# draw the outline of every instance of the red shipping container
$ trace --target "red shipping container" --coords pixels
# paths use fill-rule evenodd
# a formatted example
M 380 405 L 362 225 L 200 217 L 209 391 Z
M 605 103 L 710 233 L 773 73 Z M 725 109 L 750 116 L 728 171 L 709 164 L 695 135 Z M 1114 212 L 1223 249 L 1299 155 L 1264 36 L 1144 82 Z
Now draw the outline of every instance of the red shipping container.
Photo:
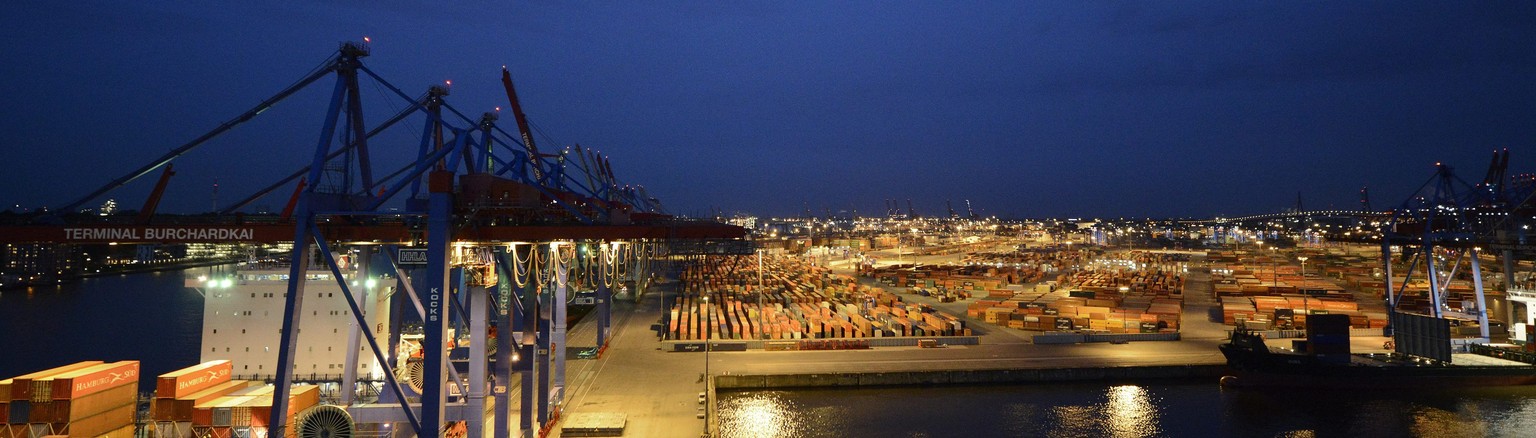
M 108 364 L 58 375 L 53 377 L 52 395 L 53 399 L 68 399 L 86 396 L 94 393 L 124 385 L 133 385 L 136 389 L 139 376 L 139 361 L 121 361 L 112 364 Z
M 51 422 L 53 415 L 53 404 L 50 400 L 49 402 L 31 402 L 30 411 L 27 418 L 27 422 L 32 423 L 38 423 Z
M 181 398 L 229 381 L 232 375 L 232 364 L 228 359 L 207 362 L 180 370 L 158 376 L 156 384 L 156 397 L 167 398 Z
M 102 364 L 104 361 L 85 361 L 77 363 L 16 377 L 11 379 L 10 394 L 10 400 L 30 400 L 32 397 L 32 381 L 71 371 Z

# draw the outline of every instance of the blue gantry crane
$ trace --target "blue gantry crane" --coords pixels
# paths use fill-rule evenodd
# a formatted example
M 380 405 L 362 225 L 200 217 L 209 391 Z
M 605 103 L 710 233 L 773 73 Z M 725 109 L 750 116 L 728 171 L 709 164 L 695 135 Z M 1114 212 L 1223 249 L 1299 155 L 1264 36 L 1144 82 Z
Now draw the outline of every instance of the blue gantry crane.
M 320 267 L 334 279 L 359 327 L 372 327 L 366 308 L 374 284 L 391 280 L 422 325 L 418 358 L 402 357 L 396 349 L 402 337 L 397 326 L 388 340 L 354 327 L 343 384 L 343 409 L 325 411 L 352 417 L 346 421 L 397 423 L 419 436 L 436 436 L 455 421 L 483 421 L 487 406 L 494 403 L 492 436 L 512 435 L 512 406 L 518 407 L 518 436 L 531 437 L 558 416 L 563 398 L 566 306 L 575 293 L 590 294 L 598 323 L 596 342 L 600 351 L 608 342 L 611 304 L 616 285 L 643 278 L 652 257 L 683 251 L 672 243 L 706 239 L 738 240 L 746 235 L 741 227 L 673 218 L 642 186 L 622 184 L 607 156 L 576 144 L 553 153 L 540 150 L 505 67 L 502 77 L 519 133 L 514 136 L 499 128 L 496 111 L 471 118 L 449 104 L 450 84 L 432 85 L 422 95 L 411 96 L 362 63 L 372 52 L 366 41 L 344 43 L 320 68 L 207 133 L 65 205 L 65 213 L 163 167 L 167 168 L 148 205 L 157 204 L 172 162 L 268 110 L 286 98 L 331 76 L 334 80 L 318 138 L 306 164 L 197 223 L 180 223 L 179 227 L 220 232 L 181 233 L 177 241 L 292 243 L 276 370 L 294 370 L 309 270 Z M 52 218 L 15 230 L 1 230 L 0 237 L 27 236 L 31 241 L 116 242 L 128 236 L 159 235 L 119 224 L 79 222 L 79 218 Z M 359 405 L 353 397 L 359 349 L 385 367 L 381 404 Z M 414 154 L 380 154 L 380 134 L 416 117 L 421 120 Z M 365 122 L 362 83 L 373 82 L 404 108 L 375 125 Z M 287 436 L 288 390 L 296 379 L 293 372 L 277 372 L 268 434 Z M 238 212 L 288 185 L 294 189 L 282 216 L 246 217 Z M 469 437 L 481 436 L 481 427 L 468 427 Z M 513 387 L 522 393 L 519 402 L 512 402 Z M 404 362 L 420 372 L 397 369 Z

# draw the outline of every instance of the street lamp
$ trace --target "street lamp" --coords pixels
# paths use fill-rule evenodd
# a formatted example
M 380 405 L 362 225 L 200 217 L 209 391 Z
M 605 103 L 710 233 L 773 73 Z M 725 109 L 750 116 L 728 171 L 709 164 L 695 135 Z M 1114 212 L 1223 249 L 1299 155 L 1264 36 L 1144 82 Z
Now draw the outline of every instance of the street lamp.
M 764 308 L 763 297 L 765 293 L 763 277 L 763 261 L 762 256 L 763 250 L 760 248 L 756 250 L 758 266 L 757 272 L 759 281 L 758 296 L 758 302 L 759 306 L 758 310 L 759 316 L 759 323 L 758 330 L 761 331 L 764 324 Z M 763 337 L 761 333 L 759 333 L 759 338 Z
M 709 367 L 710 340 L 712 327 L 708 327 L 706 322 L 704 333 L 706 356 L 704 371 L 705 369 L 706 389 L 708 389 Z M 702 300 L 704 304 L 704 313 L 705 321 L 708 321 L 708 314 L 711 310 L 709 307 L 709 298 L 706 294 Z
M 710 390 L 709 356 L 710 350 L 710 331 L 707 327 L 704 332 L 705 349 L 704 382 L 704 419 L 703 430 L 706 437 L 709 432 L 709 424 L 708 413 L 711 407 L 711 401 L 709 396 Z M 709 309 L 709 298 L 707 295 L 702 298 L 705 307 L 706 313 Z
M 1278 287 L 1278 274 L 1276 256 L 1277 258 L 1278 248 L 1271 245 L 1272 256 L 1271 257 L 1272 273 L 1271 271 L 1272 279 L 1272 287 Z
M 1304 280 L 1305 278 L 1305 263 L 1308 259 L 1308 257 L 1304 256 L 1300 256 L 1296 258 L 1300 261 L 1301 265 L 1301 274 L 1303 278 Z

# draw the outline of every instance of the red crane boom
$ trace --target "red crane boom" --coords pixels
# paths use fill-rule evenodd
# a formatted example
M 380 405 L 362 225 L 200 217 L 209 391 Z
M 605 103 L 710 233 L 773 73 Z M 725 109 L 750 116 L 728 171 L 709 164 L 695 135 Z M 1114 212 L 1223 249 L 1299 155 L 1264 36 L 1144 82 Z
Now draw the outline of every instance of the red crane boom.
M 509 71 L 503 66 L 502 81 L 520 134 L 524 144 L 529 151 L 536 178 L 540 178 L 540 169 L 538 163 L 541 156 L 537 149 L 530 127 L 525 114 L 522 109 L 513 84 Z

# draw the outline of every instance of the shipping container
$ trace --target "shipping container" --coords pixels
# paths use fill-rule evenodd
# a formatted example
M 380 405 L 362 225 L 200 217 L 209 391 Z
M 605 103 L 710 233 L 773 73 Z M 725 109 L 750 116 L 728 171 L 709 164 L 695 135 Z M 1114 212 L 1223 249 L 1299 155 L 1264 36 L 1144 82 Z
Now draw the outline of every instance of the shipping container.
M 190 421 L 184 422 L 158 421 L 153 423 L 153 437 L 158 438 L 193 438 L 193 427 Z
M 192 422 L 194 406 L 209 402 L 213 400 L 245 389 L 263 386 L 261 382 L 237 380 L 220 384 L 188 396 L 174 399 L 156 399 L 152 418 L 158 421 L 165 421 Z
M 120 429 L 108 432 L 99 436 L 98 438 L 135 438 L 136 426 L 131 424 Z
M 54 404 L 52 400 L 45 402 L 32 402 L 29 422 L 36 423 L 50 423 L 54 418 Z
M 125 404 L 134 404 L 137 396 L 137 385 L 119 385 L 113 388 L 74 399 L 56 400 L 52 402 L 50 422 L 59 423 L 70 423 L 76 421 L 117 408 Z
M 9 423 L 26 423 L 30 421 L 31 403 L 29 400 L 14 400 L 9 403 Z
M 225 396 L 213 400 L 208 403 L 194 406 L 193 415 L 193 424 L 199 426 L 220 426 L 225 427 L 230 426 L 231 414 L 231 407 L 240 405 L 254 398 L 254 396 Z
M 232 374 L 232 363 L 227 360 L 215 360 L 158 376 L 156 383 L 156 397 L 165 398 L 181 398 L 229 381 Z
M 239 427 L 247 427 L 254 426 L 265 427 L 269 425 L 271 408 L 273 398 L 272 387 L 266 387 L 271 389 L 263 394 L 255 396 L 251 399 L 232 409 L 232 426 Z M 319 400 L 318 386 L 310 385 L 298 385 L 291 388 L 289 392 L 289 408 L 287 417 L 287 424 L 291 425 L 294 414 L 308 408 L 318 404 Z
M 129 404 L 108 411 L 67 424 L 60 431 L 64 432 L 73 437 L 96 437 L 134 424 L 135 404 Z
M 137 388 L 140 367 L 138 361 L 122 361 L 110 364 L 105 364 L 58 375 L 52 377 L 52 398 L 61 400 L 81 397 L 123 385 L 130 385 Z
M 31 400 L 33 387 L 32 382 L 37 379 L 44 378 L 67 372 L 101 364 L 104 361 L 86 361 L 28 374 L 11 379 L 9 399 L 14 400 Z
M 231 407 L 225 405 L 229 404 L 225 402 L 209 408 L 209 426 L 231 426 L 233 416 L 231 411 Z

